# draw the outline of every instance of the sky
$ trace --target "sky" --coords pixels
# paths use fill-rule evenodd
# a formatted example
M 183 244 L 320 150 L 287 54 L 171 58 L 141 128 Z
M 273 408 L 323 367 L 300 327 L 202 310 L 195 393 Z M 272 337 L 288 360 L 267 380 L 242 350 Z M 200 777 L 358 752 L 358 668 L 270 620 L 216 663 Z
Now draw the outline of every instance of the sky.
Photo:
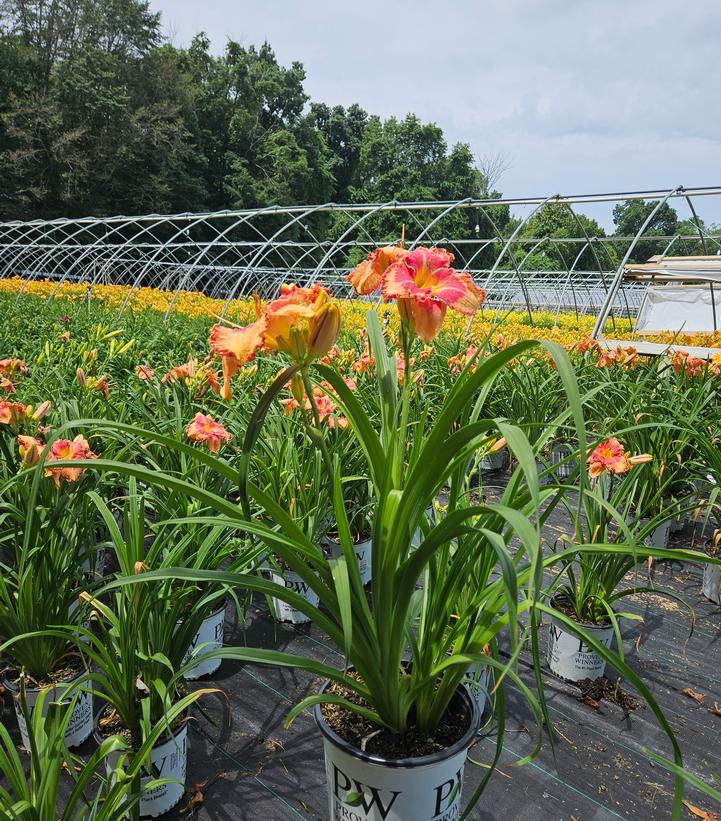
M 356 102 L 372 114 L 402 117 L 409 111 L 442 127 L 449 142 L 466 141 L 478 158 L 502 156 L 506 169 L 497 186 L 507 196 L 539 196 L 721 185 L 721 63 L 718 40 L 721 29 L 721 0 L 469 0 L 362 0 L 352 3 L 341 0 L 150 0 L 151 7 L 161 12 L 165 32 L 176 45 L 186 45 L 198 30 L 208 33 L 214 52 L 220 52 L 229 38 L 247 46 L 269 41 L 281 65 L 300 60 L 306 71 L 305 89 L 313 100 L 346 106 Z M 700 199 L 696 207 L 703 219 L 721 224 L 721 197 Z M 609 225 L 609 208 L 582 208 Z M 679 202 L 678 211 L 684 219 L 689 213 Z

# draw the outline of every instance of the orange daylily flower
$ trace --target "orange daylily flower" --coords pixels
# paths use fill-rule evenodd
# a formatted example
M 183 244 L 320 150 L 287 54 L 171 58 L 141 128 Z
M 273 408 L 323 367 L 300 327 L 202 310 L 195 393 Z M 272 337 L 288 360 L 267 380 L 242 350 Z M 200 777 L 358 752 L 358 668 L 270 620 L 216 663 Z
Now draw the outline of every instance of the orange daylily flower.
M 338 346 L 334 344 L 329 350 L 326 355 L 320 358 L 319 361 L 324 364 L 330 364 L 336 360 L 341 357 L 342 353 Z
M 15 388 L 12 382 L 8 379 L 6 377 L 0 376 L 0 390 L 5 391 L 8 395 L 14 393 L 15 393 Z
M 718 377 L 721 373 L 721 353 L 711 355 L 709 362 L 709 372 L 714 376 Z
M 212 327 L 209 340 L 210 347 L 222 360 L 224 381 L 221 396 L 230 400 L 230 381 L 240 367 L 255 358 L 256 353 L 262 349 L 285 353 L 296 363 L 307 366 L 314 359 L 327 355 L 333 347 L 340 329 L 340 310 L 327 289 L 315 284 L 308 288 L 284 283 L 279 297 L 267 304 L 263 312 L 256 297 L 256 321 L 242 328 L 230 328 L 217 324 Z
M 578 342 L 573 343 L 569 346 L 569 350 L 581 354 L 583 354 L 589 351 L 593 353 L 598 353 L 600 349 L 599 343 L 594 339 L 589 337 Z
M 683 372 L 688 378 L 696 378 L 702 376 L 706 366 L 706 362 L 702 359 L 698 357 L 690 355 L 687 351 L 680 350 L 673 353 L 669 358 L 671 364 L 677 374 Z
M 24 421 L 38 421 L 47 413 L 51 406 L 51 402 L 45 401 L 34 410 L 32 406 L 17 402 L 16 403 L 5 400 L 0 400 L 0 424 L 4 424 L 14 428 L 19 427 Z
M 438 335 L 448 307 L 467 315 L 472 315 L 485 300 L 485 292 L 476 286 L 467 272 L 456 272 L 451 266 L 454 256 L 444 249 L 430 248 L 418 248 L 411 251 L 396 249 L 395 258 L 392 262 L 387 249 L 378 249 L 384 253 L 376 257 L 371 257 L 355 269 L 349 277 L 359 293 L 367 294 L 380 287 L 383 298 L 396 300 L 403 325 L 428 344 Z
M 474 346 L 469 346 L 464 354 L 458 354 L 449 358 L 448 363 L 449 370 L 456 375 L 460 373 L 463 369 L 473 358 L 477 352 L 477 348 Z M 475 366 L 472 366 L 471 372 L 475 371 Z
M 144 381 L 152 380 L 155 375 L 155 371 L 147 365 L 136 365 L 135 372 L 139 380 Z
M 596 365 L 597 368 L 604 368 L 609 367 L 614 364 L 624 367 L 633 367 L 639 363 L 639 356 L 635 347 L 631 346 L 624 347 L 618 344 L 615 349 L 600 352 Z
M 360 374 L 363 374 L 375 367 L 375 358 L 371 356 L 366 345 L 366 348 L 359 358 L 356 359 L 351 366 L 353 370 Z
M 320 422 L 325 424 L 330 428 L 346 429 L 350 422 L 345 416 L 337 415 L 337 406 L 331 397 L 325 392 L 332 389 L 329 383 L 323 382 L 321 386 L 313 385 L 313 398 Z M 297 384 L 291 386 L 293 397 L 279 400 L 279 403 L 283 406 L 285 415 L 289 416 L 293 410 L 301 409 L 308 413 L 312 413 L 313 407 L 310 400 L 302 388 Z M 356 386 L 355 381 L 351 379 L 344 379 L 345 383 L 351 390 L 355 390 Z
M 485 293 L 474 284 L 469 274 L 465 272 L 458 272 L 450 267 L 454 256 L 444 249 L 435 249 L 417 248 L 388 268 L 385 273 L 382 292 L 385 298 L 411 298 L 425 304 L 429 299 L 436 300 L 462 313 L 469 315 L 474 313 L 485 299 Z
M 303 288 L 293 285 L 281 285 L 281 296 L 267 305 L 266 310 L 267 324 L 264 333 L 264 344 L 266 348 L 287 354 L 295 361 L 303 364 L 328 353 L 336 340 L 340 329 L 340 312 L 336 303 L 332 301 L 328 290 L 316 284 L 309 288 Z
M 649 454 L 640 454 L 633 457 L 625 451 L 620 441 L 614 438 L 610 438 L 596 446 L 587 459 L 589 478 L 596 478 L 609 471 L 617 475 L 627 472 L 634 465 L 650 462 L 654 458 Z
M 243 328 L 231 328 L 218 324 L 212 327 L 209 340 L 210 348 L 221 357 L 223 380 L 221 395 L 226 400 L 230 400 L 230 381 L 240 367 L 255 358 L 256 353 L 262 348 L 264 339 L 263 335 L 266 327 L 267 321 L 265 317 L 261 317 L 253 323 Z
M 190 423 L 185 428 L 186 436 L 192 441 L 201 442 L 207 444 L 212 453 L 217 453 L 224 442 L 228 442 L 232 440 L 232 436 L 225 428 L 222 424 L 218 423 L 211 417 L 198 412 Z
M 371 252 L 366 259 L 358 265 L 347 277 L 354 287 L 358 294 L 367 295 L 375 291 L 381 286 L 383 275 L 389 266 L 403 259 L 410 252 L 398 246 L 386 246 Z
M 26 416 L 27 406 L 22 403 L 16 403 L 3 400 L 0 403 L 0 424 L 4 424 L 12 426 L 17 426 L 22 419 Z
M 192 356 L 188 362 L 170 369 L 161 379 L 162 383 L 173 383 L 180 382 L 196 392 L 197 397 L 202 397 L 209 387 L 217 395 L 220 390 L 220 383 L 210 361 L 205 361 L 199 366 Z
M 86 439 L 82 434 L 78 434 L 73 440 L 56 440 L 50 447 L 46 460 L 45 477 L 52 477 L 56 487 L 60 486 L 61 480 L 76 482 L 84 472 L 84 468 L 63 467 L 59 468 L 47 467 L 49 463 L 62 460 L 80 460 L 97 458 L 97 454 L 93 453 Z
M 28 367 L 24 361 L 17 358 L 6 358 L 1 360 L 0 361 L 0 374 L 10 374 L 27 375 L 28 371 Z

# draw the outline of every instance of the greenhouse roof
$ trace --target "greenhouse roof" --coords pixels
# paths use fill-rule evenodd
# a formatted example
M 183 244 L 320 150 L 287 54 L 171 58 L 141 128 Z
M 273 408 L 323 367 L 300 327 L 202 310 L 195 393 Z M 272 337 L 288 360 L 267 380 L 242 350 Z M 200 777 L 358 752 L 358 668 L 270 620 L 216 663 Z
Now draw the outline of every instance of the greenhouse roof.
M 721 282 L 721 256 L 653 256 L 646 263 L 634 264 L 628 264 L 624 266 L 624 278 L 631 280 L 677 281 L 696 282 Z

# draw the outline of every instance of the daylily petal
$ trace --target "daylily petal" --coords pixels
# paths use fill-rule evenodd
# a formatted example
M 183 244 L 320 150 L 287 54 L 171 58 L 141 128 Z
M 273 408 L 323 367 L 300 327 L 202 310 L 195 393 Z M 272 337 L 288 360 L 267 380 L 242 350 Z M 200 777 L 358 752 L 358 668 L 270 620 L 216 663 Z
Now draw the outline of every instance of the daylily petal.
M 217 324 L 212 326 L 209 342 L 210 346 L 215 353 L 224 357 L 233 357 L 239 365 L 252 360 L 257 352 L 263 345 L 263 335 L 266 328 L 266 318 L 261 318 L 243 328 L 232 328 Z
M 347 278 L 353 285 L 358 294 L 365 295 L 370 294 L 380 286 L 386 269 L 394 263 L 406 257 L 409 252 L 398 246 L 385 246 L 374 251 L 349 274 Z
M 446 305 L 431 299 L 425 300 L 411 300 L 411 306 L 415 331 L 418 336 L 426 343 L 430 342 L 439 334 L 446 312 Z

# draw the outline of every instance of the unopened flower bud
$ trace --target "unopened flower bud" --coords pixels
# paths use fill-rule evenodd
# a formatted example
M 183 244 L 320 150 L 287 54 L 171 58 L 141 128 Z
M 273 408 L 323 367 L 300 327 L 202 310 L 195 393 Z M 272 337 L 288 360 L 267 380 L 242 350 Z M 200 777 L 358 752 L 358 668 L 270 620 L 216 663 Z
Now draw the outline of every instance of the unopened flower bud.
M 52 405 L 51 401 L 47 400 L 39 405 L 32 415 L 33 420 L 39 420 L 43 418 L 47 413 L 51 409 Z
M 333 302 L 327 302 L 319 311 L 310 324 L 309 355 L 313 358 L 324 356 L 329 351 L 336 341 L 339 333 L 341 320 L 339 306 Z
M 302 377 L 297 373 L 291 378 L 290 389 L 293 397 L 298 404 L 302 406 L 305 398 L 305 391 Z

